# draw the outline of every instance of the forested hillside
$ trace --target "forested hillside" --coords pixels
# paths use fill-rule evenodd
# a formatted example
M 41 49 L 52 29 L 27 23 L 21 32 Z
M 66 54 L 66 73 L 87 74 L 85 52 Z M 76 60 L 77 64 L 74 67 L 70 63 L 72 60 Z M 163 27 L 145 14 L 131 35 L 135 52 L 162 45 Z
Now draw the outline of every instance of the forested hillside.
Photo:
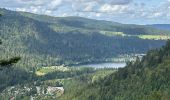
M 169 30 L 170 30 L 170 24 L 154 24 L 149 26 L 160 29 Z
M 94 83 L 91 83 L 81 88 L 76 87 L 72 87 L 76 91 L 67 93 L 61 97 L 61 100 L 67 100 L 68 98 L 72 100 L 124 100 L 169 100 L 170 98 L 170 69 L 170 41 L 168 41 L 167 44 L 160 49 L 157 49 L 149 51 L 145 57 L 141 60 L 139 59 L 135 62 L 131 62 L 124 68 L 122 68 L 118 69 L 118 72 L 116 72 L 106 78 Z
M 22 12 L 18 12 L 22 15 L 26 17 L 34 19 L 40 21 L 50 23 L 54 23 L 60 25 L 58 26 L 69 27 L 83 29 L 94 30 L 99 32 L 100 31 L 106 31 L 119 32 L 123 32 L 125 34 L 137 35 L 142 34 L 150 34 L 154 35 L 155 34 L 159 34 L 163 33 L 165 34 L 169 34 L 169 31 L 157 29 L 157 28 L 148 27 L 146 24 L 146 26 L 142 25 L 125 24 L 118 23 L 116 22 L 112 22 L 101 20 L 101 21 L 99 20 L 89 19 L 81 17 L 73 17 L 75 16 L 67 17 L 54 17 L 43 15 L 39 15 L 28 13 Z
M 0 19 L 0 37 L 2 38 L 3 44 L 0 53 L 2 59 L 11 57 L 16 55 L 21 57 L 23 59 L 15 66 L 20 66 L 34 70 L 35 67 L 49 66 L 54 65 L 59 65 L 63 64 L 66 65 L 83 63 L 87 62 L 91 62 L 108 61 L 113 58 L 119 55 L 135 53 L 146 53 L 149 49 L 158 48 L 164 44 L 167 38 L 154 40 L 152 39 L 148 39 L 138 38 L 143 34 L 147 35 L 148 34 L 153 35 L 155 34 L 160 35 L 162 32 L 168 36 L 169 31 L 160 30 L 144 26 L 134 25 L 127 25 L 116 23 L 104 21 L 100 21 L 82 18 L 76 17 L 57 18 L 41 15 L 37 15 L 29 13 L 16 12 L 3 9 L 0 9 L 0 13 L 3 15 Z
M 35 100 L 40 100 L 45 98 L 51 100 L 51 99 L 72 100 L 169 100 L 170 98 L 170 47 L 170 42 L 169 40 L 165 46 L 165 42 L 170 38 L 170 31 L 154 28 L 150 26 L 136 25 L 131 25 L 112 22 L 95 20 L 77 17 L 54 17 L 29 13 L 12 11 L 4 9 L 0 9 L 0 14 L 3 14 L 0 18 L 0 40 L 2 40 L 2 45 L 0 45 L 0 99 L 8 99 L 12 97 L 17 99 L 30 100 L 31 97 L 35 97 Z M 140 54 L 147 53 L 148 54 L 142 58 L 144 59 L 137 58 L 135 62 L 128 62 L 126 68 L 114 69 L 77 68 L 75 67 L 64 67 L 71 65 L 84 63 L 99 62 L 112 61 L 112 59 L 121 55 Z M 59 87 L 65 89 L 61 94 L 55 93 L 51 95 L 47 95 L 48 87 Z M 41 88 L 42 93 L 37 93 L 41 90 L 36 87 Z M 17 62 L 15 66 L 12 65 Z

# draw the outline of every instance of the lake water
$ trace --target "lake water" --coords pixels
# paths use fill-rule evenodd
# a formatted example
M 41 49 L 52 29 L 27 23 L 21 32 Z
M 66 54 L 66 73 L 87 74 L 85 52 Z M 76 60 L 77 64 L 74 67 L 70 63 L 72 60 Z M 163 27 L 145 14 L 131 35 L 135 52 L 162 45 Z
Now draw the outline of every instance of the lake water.
M 96 64 L 91 64 L 79 65 L 75 67 L 87 67 L 100 68 L 122 68 L 126 66 L 126 63 L 94 63 Z

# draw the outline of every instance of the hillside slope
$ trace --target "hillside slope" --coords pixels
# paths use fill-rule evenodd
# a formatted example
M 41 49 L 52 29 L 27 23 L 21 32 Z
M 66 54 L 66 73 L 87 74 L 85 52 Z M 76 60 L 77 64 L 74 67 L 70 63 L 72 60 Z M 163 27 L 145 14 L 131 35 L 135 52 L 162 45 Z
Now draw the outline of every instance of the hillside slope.
M 165 32 L 166 35 L 170 32 L 156 29 L 143 26 L 133 25 L 127 25 L 116 23 L 109 22 L 105 21 L 100 21 L 82 18 L 69 17 L 63 18 L 58 18 L 41 15 L 37 15 L 29 13 L 24 13 L 6 10 L 1 8 L 0 11 L 4 15 L 0 19 L 0 33 L 3 43 L 3 47 L 0 53 L 1 58 L 7 58 L 13 56 L 21 56 L 22 60 L 18 64 L 17 66 L 21 66 L 27 68 L 31 68 L 44 66 L 59 65 L 64 64 L 66 65 L 90 62 L 108 61 L 108 60 L 123 54 L 140 53 L 144 53 L 150 49 L 158 48 L 166 42 L 163 40 L 155 40 L 141 39 L 136 36 L 130 36 L 127 34 L 160 34 L 160 32 Z
M 154 24 L 149 26 L 152 26 L 150 27 L 161 29 L 166 30 L 170 30 L 170 24 Z
M 87 19 L 87 18 L 71 16 L 72 17 L 55 17 L 44 15 L 40 15 L 29 13 L 23 12 L 19 12 L 21 15 L 26 17 L 34 19 L 40 21 L 50 23 L 54 23 L 59 25 L 64 26 L 75 28 L 85 29 L 99 31 L 106 31 L 119 32 L 123 32 L 125 34 L 138 35 L 143 34 L 141 35 L 148 34 L 152 34 L 150 35 L 158 34 L 156 35 L 164 33 L 165 34 L 169 34 L 170 31 L 159 28 L 161 29 L 156 28 L 145 25 L 140 25 L 126 24 L 122 24 L 120 23 L 107 21 L 101 20 Z
M 67 92 L 61 99 L 65 99 L 84 100 L 169 100 L 170 98 L 170 69 L 170 41 L 168 41 L 167 44 L 160 49 L 153 50 L 149 51 L 147 55 L 140 61 L 139 58 L 136 62 L 132 63 L 128 63 L 128 65 L 124 68 L 119 69 L 118 72 L 116 72 L 106 78 L 99 81 L 95 83 L 91 83 L 89 84 L 85 87 L 81 89 L 76 89 L 76 87 L 72 87 L 78 91 L 70 92 L 68 96 Z

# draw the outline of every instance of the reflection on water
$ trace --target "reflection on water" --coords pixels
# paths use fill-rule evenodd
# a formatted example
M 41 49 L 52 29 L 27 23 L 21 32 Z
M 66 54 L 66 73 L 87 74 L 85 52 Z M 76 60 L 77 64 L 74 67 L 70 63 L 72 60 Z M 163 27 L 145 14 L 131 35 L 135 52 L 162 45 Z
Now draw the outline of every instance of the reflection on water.
M 75 67 L 87 67 L 100 68 L 121 68 L 126 66 L 126 63 L 94 63 L 96 64 L 91 64 L 79 65 Z

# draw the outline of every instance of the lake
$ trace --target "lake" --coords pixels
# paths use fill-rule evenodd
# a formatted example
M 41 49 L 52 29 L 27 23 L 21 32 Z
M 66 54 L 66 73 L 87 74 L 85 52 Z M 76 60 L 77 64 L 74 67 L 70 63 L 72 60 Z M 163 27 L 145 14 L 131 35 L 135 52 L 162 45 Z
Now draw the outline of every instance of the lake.
M 122 68 L 126 66 L 126 63 L 93 63 L 95 64 L 90 64 L 78 65 L 75 67 L 87 67 L 100 68 Z

